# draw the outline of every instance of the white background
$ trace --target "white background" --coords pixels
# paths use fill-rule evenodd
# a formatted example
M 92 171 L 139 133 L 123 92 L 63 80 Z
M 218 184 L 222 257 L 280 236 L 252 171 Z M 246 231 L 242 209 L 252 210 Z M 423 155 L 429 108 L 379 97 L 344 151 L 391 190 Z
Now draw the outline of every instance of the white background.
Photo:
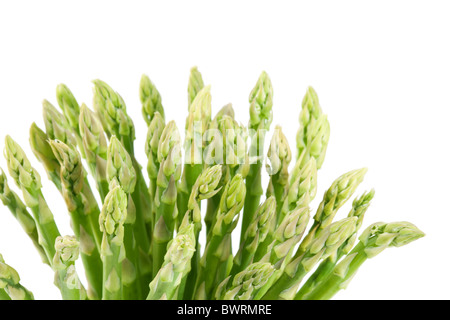
M 165 1 L 158 4 L 150 1 L 17 1 L 0 3 L 0 136 L 11 135 L 22 145 L 43 177 L 45 194 L 63 234 L 71 233 L 64 204 L 28 147 L 28 128 L 34 120 L 42 127 L 41 102 L 45 97 L 56 105 L 55 88 L 61 81 L 69 86 L 79 101 L 92 106 L 92 79 L 100 78 L 120 92 L 136 125 L 138 158 L 145 164 L 144 144 L 147 127 L 141 117 L 138 87 L 141 74 L 147 73 L 160 91 L 168 119 L 175 119 L 180 129 L 184 129 L 184 120 L 187 114 L 187 82 L 190 68 L 197 64 L 206 84 L 212 84 L 213 114 L 226 103 L 233 102 L 238 120 L 248 123 L 248 95 L 262 70 L 266 70 L 272 79 L 274 90 L 274 124 L 281 124 L 294 152 L 301 100 L 309 84 L 318 92 L 322 108 L 328 115 L 331 126 L 331 138 L 324 166 L 320 171 L 318 195 L 312 206 L 316 208 L 324 191 L 341 174 L 357 167 L 368 167 L 369 171 L 358 193 L 373 187 L 377 190 L 374 202 L 367 214 L 364 226 L 377 221 L 412 221 L 428 235 L 424 238 L 401 249 L 389 249 L 364 265 L 347 290 L 339 293 L 336 299 L 448 299 L 449 273 L 449 191 L 450 49 L 449 37 L 450 25 L 448 1 L 307 1 L 228 1 L 220 3 L 216 1 Z M 53 276 L 48 267 L 42 265 L 32 245 L 6 208 L 0 208 L 0 250 L 6 260 L 19 271 L 23 284 L 33 291 L 37 299 L 59 299 L 59 292 L 52 284 Z M 348 205 L 341 210 L 341 216 L 346 216 Z M 0 165 L 7 169 L 2 157 Z

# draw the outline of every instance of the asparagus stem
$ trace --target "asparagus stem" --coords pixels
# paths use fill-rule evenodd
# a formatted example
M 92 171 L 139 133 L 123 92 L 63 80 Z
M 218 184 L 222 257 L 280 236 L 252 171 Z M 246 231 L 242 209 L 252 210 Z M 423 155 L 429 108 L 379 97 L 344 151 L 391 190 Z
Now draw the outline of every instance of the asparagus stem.
M 329 122 L 326 115 L 323 114 L 318 100 L 317 94 L 312 87 L 309 87 L 302 102 L 302 110 L 299 117 L 300 127 L 297 134 L 297 159 L 303 154 L 303 165 L 312 157 L 316 159 L 317 169 L 320 169 L 324 160 L 328 144 L 330 132 Z
M 357 217 L 350 217 L 334 223 L 321 231 L 302 256 L 293 259 L 287 264 L 279 278 L 263 297 L 266 300 L 273 300 L 278 299 L 291 300 L 295 295 L 301 282 L 305 276 L 321 259 L 325 259 L 336 251 L 353 233 L 356 227 Z
M 196 299 L 211 299 L 214 293 L 214 285 L 223 281 L 228 275 L 231 270 L 231 265 L 233 257 L 232 253 L 231 234 L 238 222 L 239 214 L 244 204 L 245 196 L 245 184 L 241 175 L 237 174 L 233 178 L 226 186 L 221 199 L 218 212 L 214 226 L 211 230 L 210 240 L 206 244 L 205 252 L 200 261 L 200 268 L 197 280 Z
M 56 239 L 60 234 L 54 220 L 53 215 L 48 206 L 41 192 L 41 182 L 39 174 L 31 165 L 23 150 L 10 136 L 6 136 L 5 143 L 5 150 L 4 154 L 7 161 L 8 170 L 11 176 L 22 191 L 25 203 L 32 211 L 37 227 L 39 238 L 39 243 L 43 248 L 46 254 L 48 261 L 52 261 L 55 252 L 54 245 Z
M 74 236 L 65 236 L 56 238 L 55 247 L 56 253 L 53 259 L 53 268 L 55 272 L 55 284 L 59 287 L 64 300 L 86 300 L 87 296 L 86 292 L 79 279 L 75 269 L 75 262 L 78 258 L 79 254 L 79 243 Z
M 195 251 L 195 244 L 194 223 L 188 223 L 186 218 L 185 223 L 180 226 L 179 232 L 176 237 L 169 243 L 162 267 L 159 270 L 156 276 L 150 284 L 150 292 L 146 300 L 155 300 L 160 299 L 171 300 L 177 298 L 177 291 L 185 278 L 191 269 L 191 260 Z
M 261 183 L 262 153 L 264 149 L 264 132 L 269 130 L 272 119 L 273 91 L 272 85 L 269 77 L 265 71 L 260 76 L 255 86 L 251 92 L 249 97 L 250 107 L 250 112 L 249 133 L 251 140 L 249 156 L 250 166 L 248 174 L 246 178 L 246 197 L 243 214 L 241 233 L 241 241 L 243 241 L 246 231 L 250 223 L 253 215 L 259 205 L 263 191 Z
M 196 97 L 199 92 L 203 89 L 204 85 L 204 84 L 201 73 L 199 72 L 197 67 L 193 67 L 192 69 L 191 67 L 190 74 L 188 84 L 188 104 L 189 110 L 192 103 Z
M 103 233 L 101 249 L 101 255 L 103 263 L 103 300 L 119 300 L 123 298 L 122 263 L 125 258 L 124 235 L 124 224 L 127 217 L 127 195 L 119 185 L 113 185 L 105 200 L 99 220 L 100 228 Z
M 355 247 L 333 270 L 329 277 L 314 289 L 308 297 L 308 299 L 319 300 L 330 299 L 339 291 L 346 288 L 346 287 L 355 275 L 360 266 L 368 259 L 372 258 L 377 255 L 385 249 L 391 247 L 400 247 L 410 243 L 426 235 L 412 224 L 407 222 L 383 223 L 374 223 L 366 229 L 360 237 L 360 241 Z M 294 298 L 297 299 L 302 298 L 301 293 Z
M 345 242 L 341 246 L 334 255 L 332 255 L 322 262 L 313 274 L 308 279 L 297 294 L 295 299 L 303 300 L 307 299 L 308 295 L 322 282 L 326 280 L 328 276 L 339 261 L 343 256 L 349 253 L 353 246 L 356 239 L 357 233 L 361 226 L 366 212 L 374 195 L 374 190 L 365 193 L 353 201 L 352 208 L 347 217 L 357 217 L 358 219 L 354 234 Z
M 156 195 L 154 204 L 156 209 L 155 224 L 153 235 L 153 271 L 155 277 L 164 261 L 169 242 L 173 237 L 178 214 L 176 203 L 177 197 L 177 192 L 176 181 L 178 181 L 181 175 L 181 139 L 178 130 L 174 121 L 172 121 L 167 124 L 162 133 L 159 141 L 158 152 L 158 159 L 160 166 L 157 181 Z
M 90 299 L 99 299 L 102 295 L 102 279 L 100 275 L 102 274 L 102 266 L 99 252 L 101 243 L 102 236 L 99 226 L 99 219 L 100 211 L 86 177 L 86 173 L 81 162 L 81 158 L 76 149 L 70 147 L 62 142 L 55 140 L 51 140 L 50 143 L 55 156 L 58 160 L 61 167 L 60 176 L 62 187 L 62 193 L 71 217 L 71 226 L 77 238 L 80 239 L 81 247 L 81 257 L 85 268 L 86 276 L 89 282 L 88 295 Z
M 253 220 L 246 232 L 244 241 L 242 242 L 238 251 L 235 257 L 232 270 L 230 274 L 234 275 L 244 270 L 247 266 L 251 264 L 260 245 L 269 236 L 274 232 L 276 215 L 276 201 L 274 196 L 270 196 L 265 202 L 260 205 L 255 213 Z
M 19 275 L 15 269 L 5 263 L 2 255 L 0 253 L 0 300 L 34 300 L 34 297 L 32 293 L 20 284 L 20 279 Z
M 148 126 L 153 119 L 155 113 L 158 112 L 164 121 L 164 109 L 161 102 L 161 97 L 159 92 L 147 75 L 142 75 L 140 83 L 139 93 L 142 106 L 142 114 Z
M 44 248 L 40 245 L 38 232 L 35 221 L 20 198 L 15 192 L 11 190 L 7 181 L 7 177 L 0 167 L 0 199 L 3 203 L 9 209 L 12 214 L 20 224 L 25 232 L 32 241 L 42 260 L 46 264 L 51 265 L 46 255 Z

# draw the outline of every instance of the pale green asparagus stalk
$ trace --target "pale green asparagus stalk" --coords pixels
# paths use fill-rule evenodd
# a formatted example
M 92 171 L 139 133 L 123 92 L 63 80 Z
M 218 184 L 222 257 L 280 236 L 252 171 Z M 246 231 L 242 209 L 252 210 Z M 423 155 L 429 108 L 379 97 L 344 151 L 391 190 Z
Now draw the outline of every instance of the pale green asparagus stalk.
M 323 114 L 319 103 L 317 94 L 312 87 L 309 87 L 302 102 L 302 110 L 299 117 L 300 127 L 297 134 L 297 159 L 304 151 L 305 153 L 302 164 L 306 163 L 312 157 L 316 158 L 317 169 L 320 169 L 324 160 L 328 144 L 330 133 L 330 128 L 327 116 Z
M 341 246 L 336 252 L 335 254 L 331 255 L 321 263 L 314 273 L 310 276 L 304 285 L 302 285 L 301 290 L 297 293 L 296 298 L 302 300 L 307 299 L 308 295 L 322 282 L 326 280 L 328 276 L 339 261 L 344 255 L 348 254 L 353 247 L 357 237 L 357 232 L 361 226 L 366 212 L 374 195 L 374 190 L 365 193 L 353 201 L 352 208 L 347 217 L 358 217 L 354 234 L 345 242 Z
M 283 201 L 288 191 L 289 173 L 288 168 L 292 157 L 290 148 L 287 139 L 282 131 L 281 126 L 276 126 L 269 148 L 267 156 L 270 163 L 265 166 L 270 177 L 269 184 L 267 188 L 266 195 L 268 197 L 273 195 L 276 199 L 277 207 L 276 211 L 278 216 L 282 206 Z
M 177 182 L 180 178 L 181 174 L 181 140 L 179 132 L 175 122 L 171 120 L 165 127 L 160 137 L 158 149 L 158 161 L 161 165 L 160 166 L 156 183 L 156 192 L 154 200 L 155 212 L 155 223 L 153 233 L 152 249 L 153 263 L 153 273 L 155 277 L 164 261 L 168 247 L 168 243 L 172 240 L 178 215 L 177 202 Z
M 288 262 L 292 255 L 294 248 L 302 238 L 308 224 L 310 216 L 309 211 L 309 207 L 298 207 L 287 214 L 275 231 L 271 238 L 273 239 L 272 243 L 268 246 L 267 251 L 263 257 L 259 259 L 261 253 L 257 251 L 256 261 L 270 262 L 272 264 L 278 269 L 284 269 L 285 264 Z
M 43 104 L 43 117 L 47 135 L 49 139 L 54 140 L 59 140 L 63 142 L 68 145 L 77 146 L 77 141 L 69 124 L 63 114 L 58 111 L 51 103 L 44 99 Z
M 197 67 L 193 67 L 192 69 L 191 67 L 190 74 L 188 84 L 188 104 L 189 110 L 192 103 L 196 97 L 199 92 L 203 89 L 204 85 L 203 79 L 201 73 L 199 72 Z
M 33 243 L 39 254 L 41 258 L 44 263 L 50 265 L 50 263 L 42 246 L 40 245 L 38 232 L 35 221 L 28 211 L 25 205 L 20 198 L 15 192 L 11 190 L 7 181 L 7 177 L 0 167 L 0 199 L 3 203 L 10 211 L 20 224 L 25 232 Z
M 56 89 L 56 96 L 58 104 L 62 111 L 69 125 L 72 129 L 75 135 L 79 138 L 80 136 L 79 127 L 79 123 L 80 107 L 76 99 L 70 89 L 64 84 L 59 84 Z
M 100 228 L 103 233 L 101 249 L 101 255 L 103 263 L 103 291 L 102 300 L 119 300 L 123 298 L 123 290 L 122 263 L 126 257 L 124 242 L 124 224 L 127 217 L 127 195 L 119 185 L 112 184 L 111 189 L 106 198 L 103 206 L 99 220 Z
M 183 172 L 180 183 L 178 187 L 178 192 L 177 203 L 179 212 L 184 213 L 188 210 L 188 204 L 191 191 L 197 179 L 202 172 L 203 168 L 203 153 L 204 147 L 203 136 L 208 127 L 211 117 L 211 102 L 210 85 L 202 89 L 197 95 L 189 109 L 189 114 L 186 120 L 186 126 L 184 147 L 185 151 L 184 164 Z M 181 213 L 178 223 L 179 225 L 183 218 Z
M 124 223 L 124 231 L 126 254 L 126 258 L 123 263 L 128 267 L 124 269 L 125 274 L 123 280 L 125 290 L 124 294 L 126 299 L 136 299 L 144 294 L 140 290 L 148 290 L 148 286 L 142 287 L 141 282 L 142 271 L 146 270 L 147 278 L 151 278 L 148 274 L 151 270 L 142 269 L 144 261 L 140 256 L 148 255 L 149 243 L 145 224 L 137 220 L 137 211 L 135 199 L 132 195 L 137 195 L 135 191 L 137 176 L 131 157 L 122 144 L 115 136 L 112 136 L 108 147 L 107 158 L 107 178 L 110 184 L 109 188 L 111 191 L 111 185 L 118 184 L 127 196 L 127 217 Z
M 34 297 L 32 293 L 20 284 L 20 279 L 19 275 L 17 271 L 7 264 L 5 262 L 2 255 L 0 253 L 0 300 L 34 300 Z
M 178 290 L 183 280 L 191 270 L 191 260 L 194 254 L 196 245 L 195 243 L 194 224 L 192 223 L 187 223 L 187 218 L 185 223 L 181 225 L 178 233 L 174 239 L 169 243 L 167 252 L 164 258 L 164 262 L 157 274 L 150 284 L 150 292 L 146 300 L 173 300 L 177 298 Z
M 88 108 L 85 104 L 81 104 L 79 125 L 81 140 L 85 154 L 89 170 L 95 180 L 102 202 L 104 200 L 109 190 L 109 184 L 107 180 L 106 173 L 107 149 L 108 145 L 105 133 L 101 124 L 95 113 Z
M 150 125 L 155 113 L 158 112 L 164 121 L 164 109 L 161 102 L 161 97 L 159 92 L 153 83 L 145 73 L 141 78 L 139 92 L 140 98 L 142 105 L 142 114 L 148 126 Z
M 303 255 L 293 258 L 285 267 L 280 277 L 262 298 L 268 300 L 282 299 L 287 300 L 292 300 L 297 292 L 300 284 L 307 273 L 311 271 L 320 260 L 325 259 L 332 254 L 353 234 L 356 227 L 357 217 L 350 217 L 334 223 L 319 232 L 317 236 L 311 243 Z
M 194 294 L 200 260 L 200 251 L 199 236 L 202 226 L 202 221 L 200 204 L 201 200 L 206 200 L 212 197 L 220 191 L 219 182 L 220 184 L 222 171 L 221 165 L 214 165 L 216 166 L 209 167 L 202 171 L 201 175 L 197 179 L 192 188 L 188 202 L 188 209 L 186 213 L 188 221 L 194 223 L 194 231 L 196 243 L 196 251 L 192 259 L 192 269 L 185 281 L 181 284 L 179 296 L 185 299 L 192 299 Z
M 41 191 L 42 186 L 40 177 L 37 171 L 31 165 L 23 150 L 10 136 L 6 136 L 4 153 L 7 163 L 9 173 L 18 186 L 22 191 L 25 204 L 30 208 L 33 214 L 38 232 L 39 238 L 39 243 L 45 251 L 48 261 L 52 261 L 55 253 L 54 243 L 56 239 L 60 234 L 54 220 L 53 215 L 46 202 Z
M 249 97 L 250 107 L 249 135 L 251 140 L 249 151 L 249 156 L 250 166 L 248 174 L 246 178 L 246 187 L 247 191 L 243 214 L 241 233 L 241 241 L 243 241 L 245 233 L 251 221 L 252 217 L 260 203 L 260 199 L 263 193 L 261 182 L 261 172 L 264 147 L 264 138 L 265 134 L 269 129 L 272 121 L 273 91 L 272 85 L 269 77 L 266 72 L 262 72 L 255 86 L 251 92 Z
M 404 222 L 384 223 L 380 222 L 371 225 L 363 232 L 359 238 L 360 242 L 355 247 L 334 269 L 327 279 L 314 289 L 307 299 L 320 300 L 331 299 L 338 291 L 345 289 L 360 267 L 366 260 L 374 257 L 380 253 L 385 249 L 391 247 L 400 247 L 423 237 L 425 234 L 412 224 L 408 222 Z M 300 296 L 294 298 L 302 298 Z
M 270 196 L 259 206 L 245 234 L 245 238 L 240 247 L 234 259 L 232 270 L 230 274 L 234 275 L 242 271 L 253 262 L 255 256 L 260 244 L 264 242 L 267 237 L 271 237 L 274 231 L 276 219 L 276 201 L 274 196 Z
M 249 167 L 246 141 L 247 139 L 247 130 L 230 116 L 225 114 L 220 117 L 217 116 L 210 124 L 206 137 L 207 141 L 207 145 L 205 151 L 205 163 L 207 166 L 219 164 L 223 164 L 222 169 L 222 179 L 218 186 L 225 186 L 236 174 L 240 174 L 244 178 L 247 176 Z M 223 189 L 214 196 L 208 202 L 205 218 L 205 222 L 207 235 L 210 235 L 210 230 L 214 223 L 218 211 Z M 226 110 L 221 111 L 228 112 Z
M 315 237 L 318 232 L 331 224 L 339 208 L 343 206 L 350 197 L 352 196 L 356 189 L 362 181 L 367 170 L 366 168 L 353 170 L 342 175 L 334 181 L 329 189 L 325 193 L 322 201 L 320 204 L 314 217 L 314 221 L 312 226 L 300 245 L 295 256 L 296 258 L 303 254 L 310 243 Z
M 31 148 L 33 152 L 36 157 L 43 165 L 48 177 L 54 184 L 59 191 L 61 191 L 61 183 L 59 175 L 60 171 L 60 166 L 58 161 L 54 155 L 49 143 L 49 138 L 46 133 L 39 128 L 34 122 L 30 129 L 30 136 L 29 140 Z
M 71 225 L 74 233 L 80 242 L 81 256 L 85 269 L 86 276 L 89 284 L 88 291 L 89 300 L 102 298 L 102 279 L 100 275 L 102 274 L 102 265 L 100 257 L 100 248 L 102 237 L 99 226 L 99 220 L 100 210 L 87 180 L 85 171 L 82 164 L 80 155 L 74 147 L 70 147 L 62 142 L 57 140 L 50 140 L 50 144 L 55 155 L 59 162 L 61 167 L 60 176 L 62 187 L 62 194 L 71 218 Z
M 87 296 L 86 292 L 78 277 L 75 267 L 75 262 L 79 256 L 79 243 L 75 237 L 71 236 L 65 236 L 56 238 L 55 247 L 56 253 L 53 259 L 53 268 L 55 272 L 55 284 L 60 289 L 63 300 L 86 300 Z
M 250 265 L 232 278 L 231 276 L 224 280 L 218 287 L 215 294 L 215 298 L 218 300 L 256 300 L 260 299 L 262 295 L 272 283 L 272 280 L 276 278 L 279 271 L 274 268 L 270 263 L 257 262 Z
M 148 160 L 147 165 L 147 171 L 149 179 L 149 195 L 151 200 L 151 214 L 147 222 L 147 229 L 152 231 L 154 228 L 154 221 L 156 213 L 156 208 L 154 204 L 154 200 L 156 195 L 156 185 L 158 174 L 160 167 L 160 163 L 158 160 L 158 149 L 159 143 L 161 139 L 161 135 L 163 131 L 165 126 L 164 119 L 159 112 L 156 111 L 153 116 L 148 128 L 148 129 L 145 147 L 145 152 L 147 156 Z
M 197 279 L 196 299 L 204 300 L 212 298 L 216 284 L 222 282 L 230 273 L 233 261 L 231 234 L 238 222 L 239 218 L 239 214 L 244 204 L 245 196 L 245 182 L 241 175 L 237 173 L 226 186 L 222 195 L 215 223 L 210 232 L 209 240 L 206 245 L 204 253 L 200 261 L 200 266 L 199 275 Z

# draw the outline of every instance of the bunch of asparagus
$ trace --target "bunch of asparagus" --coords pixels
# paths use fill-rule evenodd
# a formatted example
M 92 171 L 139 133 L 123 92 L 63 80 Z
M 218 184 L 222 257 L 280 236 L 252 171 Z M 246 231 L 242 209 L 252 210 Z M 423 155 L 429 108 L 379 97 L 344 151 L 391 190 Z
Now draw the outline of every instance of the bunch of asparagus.
M 263 71 L 250 95 L 250 120 L 247 128 L 235 120 L 232 105 L 225 105 L 212 119 L 210 86 L 205 86 L 198 68 L 192 68 L 188 86 L 188 112 L 183 148 L 179 131 L 174 121 L 166 121 L 160 93 L 146 75 L 142 77 L 139 90 L 143 116 L 148 128 L 145 149 L 148 159 L 145 171 L 138 162 L 134 152 L 135 128 L 121 96 L 102 80 L 94 80 L 93 110 L 78 102 L 68 87 L 62 84 L 57 87 L 56 94 L 60 112 L 48 101 L 43 101 L 44 131 L 33 123 L 30 130 L 31 149 L 64 199 L 74 235 L 61 236 L 42 191 L 41 178 L 19 145 L 10 136 L 6 137 L 4 153 L 10 176 L 22 193 L 22 198 L 11 189 L 4 172 L 0 171 L 0 198 L 24 229 L 43 260 L 55 272 L 55 283 L 64 299 L 82 300 L 90 299 L 329 299 L 346 286 L 363 263 L 387 248 L 403 246 L 425 235 L 409 222 L 374 223 L 357 235 L 374 194 L 373 189 L 353 199 L 352 208 L 345 219 L 334 221 L 337 211 L 352 197 L 366 172 L 365 168 L 348 172 L 337 178 L 326 192 L 317 210 L 312 214 L 310 204 L 317 192 L 317 172 L 324 162 L 330 131 L 327 116 L 323 114 L 315 90 L 308 88 L 301 107 L 295 162 L 289 171 L 292 153 L 279 125 L 275 128 L 268 150 L 266 167 L 270 180 L 265 193 L 262 184 L 265 133 L 269 131 L 272 120 L 273 89 L 268 75 Z M 21 284 L 18 273 L 0 257 L 0 299 L 33 299 L 33 294 Z M 241 216 L 240 247 L 232 249 L 232 236 Z M 80 256 L 87 281 L 83 283 L 78 277 L 75 262 Z M 206 244 L 198 240 L 203 227 L 206 234 Z M 87 178 L 89 172 L 97 185 L 91 186 Z

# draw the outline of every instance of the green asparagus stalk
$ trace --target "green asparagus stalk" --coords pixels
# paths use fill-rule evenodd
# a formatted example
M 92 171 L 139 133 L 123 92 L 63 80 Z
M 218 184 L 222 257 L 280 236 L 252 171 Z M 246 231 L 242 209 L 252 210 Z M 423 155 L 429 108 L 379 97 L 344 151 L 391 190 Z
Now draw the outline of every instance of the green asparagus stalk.
M 55 284 L 60 288 L 63 300 L 86 300 L 87 296 L 86 292 L 79 279 L 75 267 L 75 262 L 79 256 L 79 243 L 74 236 L 65 236 L 56 238 L 55 247 L 56 253 L 53 260 L 53 268 L 55 272 Z
M 281 126 L 276 126 L 268 151 L 267 157 L 270 162 L 270 166 L 268 163 L 266 166 L 267 171 L 270 177 L 269 184 L 267 188 L 266 196 L 268 197 L 273 195 L 276 199 L 277 207 L 276 211 L 278 216 L 281 210 L 282 203 L 288 191 L 289 173 L 288 168 L 291 161 L 291 151 L 287 140 L 282 131 Z
M 161 139 L 161 135 L 164 129 L 165 125 L 164 120 L 161 114 L 156 111 L 153 116 L 148 128 L 147 139 L 146 138 L 145 151 L 148 159 L 147 168 L 148 175 L 149 179 L 149 193 L 151 201 L 151 213 L 150 218 L 147 224 L 149 230 L 153 231 L 154 227 L 154 221 L 156 213 L 156 208 L 154 204 L 154 200 L 156 195 L 156 185 L 158 174 L 160 167 L 160 163 L 158 159 L 158 149 L 159 143 Z
M 216 291 L 215 298 L 218 300 L 258 300 L 272 283 L 273 279 L 277 277 L 279 270 L 277 270 L 269 263 L 256 262 L 250 265 L 241 272 L 235 275 L 231 282 L 231 276 L 224 280 L 218 287 Z
M 149 126 L 155 114 L 157 111 L 164 121 L 164 109 L 161 102 L 161 97 L 159 92 L 153 83 L 145 73 L 141 78 L 139 92 L 140 98 L 142 105 L 142 112 L 144 119 Z
M 25 205 L 20 198 L 15 192 L 11 190 L 7 181 L 7 177 L 0 167 L 0 199 L 3 203 L 10 211 L 20 224 L 25 232 L 33 243 L 39 254 L 41 258 L 44 263 L 50 265 L 50 263 L 42 246 L 40 245 L 38 232 L 35 221 L 28 211 Z
M 80 107 L 76 99 L 73 94 L 68 87 L 64 84 L 59 84 L 56 89 L 56 96 L 58 104 L 62 111 L 69 125 L 72 129 L 75 135 L 79 138 L 80 136 L 79 127 L 79 123 Z
M 334 269 L 328 278 L 315 288 L 308 297 L 308 299 L 319 300 L 330 299 L 340 290 L 345 289 L 358 270 L 365 261 L 374 257 L 380 253 L 385 249 L 391 247 L 400 247 L 408 244 L 426 235 L 410 222 L 404 222 L 384 223 L 380 222 L 371 225 L 362 233 L 359 239 L 360 241 L 355 247 Z M 300 294 L 294 298 L 301 298 Z
M 20 279 L 19 275 L 16 270 L 7 264 L 5 262 L 2 255 L 0 253 L 0 300 L 34 300 L 34 297 L 32 293 L 20 284 Z M 3 293 L 1 292 L 3 289 Z
M 193 223 L 187 223 L 187 218 L 185 223 L 180 226 L 179 232 L 173 240 L 169 243 L 162 267 L 159 270 L 156 276 L 150 284 L 150 292 L 146 300 L 174 300 L 177 296 L 177 292 L 181 284 L 191 269 L 191 260 L 194 254 L 196 245 L 195 240 L 194 227 Z
M 296 258 L 303 254 L 310 243 L 315 237 L 318 232 L 331 224 L 339 208 L 343 206 L 346 202 L 353 194 L 358 186 L 362 181 L 367 170 L 366 168 L 353 170 L 342 175 L 334 181 L 329 189 L 325 193 L 322 201 L 320 204 L 314 217 L 314 222 L 307 235 L 303 240 L 298 249 L 296 254 Z
M 203 89 L 204 85 L 203 79 L 201 73 L 199 72 L 197 67 L 193 67 L 192 69 L 191 67 L 190 74 L 188 84 L 188 104 L 189 110 L 192 103 L 195 99 L 198 93 Z
M 354 234 L 345 242 L 341 246 L 336 252 L 336 254 L 330 255 L 327 259 L 322 262 L 316 270 L 308 279 L 297 294 L 296 299 L 302 300 L 307 299 L 308 295 L 322 282 L 327 279 L 328 276 L 339 261 L 344 255 L 348 254 L 353 247 L 357 237 L 357 232 L 360 228 L 363 222 L 364 216 L 374 195 L 374 190 L 365 193 L 353 201 L 352 208 L 347 217 L 358 217 Z
M 108 146 L 106 136 L 99 119 L 97 117 L 85 104 L 82 104 L 80 111 L 79 128 L 80 130 L 81 142 L 85 151 L 86 159 L 90 172 L 94 178 L 102 201 L 104 200 L 109 190 L 109 184 L 107 180 L 106 173 L 107 149 Z
M 54 155 L 49 143 L 48 142 L 49 138 L 46 133 L 39 128 L 34 122 L 30 129 L 30 145 L 33 152 L 36 157 L 43 165 L 48 177 L 50 181 L 52 181 L 58 190 L 61 191 L 61 183 L 59 175 L 60 171 L 60 166 L 58 161 Z
M 186 133 L 184 145 L 185 152 L 183 173 L 178 188 L 178 193 L 177 202 L 179 212 L 184 213 L 188 210 L 188 204 L 191 191 L 197 179 L 202 172 L 203 168 L 203 136 L 208 126 L 208 124 L 211 118 L 211 100 L 210 87 L 208 86 L 202 89 L 196 96 L 189 108 L 189 114 L 186 120 Z M 180 224 L 183 217 L 180 214 L 178 224 Z
M 59 162 L 61 167 L 60 176 L 62 187 L 62 194 L 71 218 L 71 225 L 75 235 L 80 241 L 81 256 L 85 269 L 86 276 L 89 283 L 88 292 L 89 299 L 100 299 L 102 295 L 102 279 L 100 275 L 102 274 L 102 265 L 99 252 L 102 239 L 102 235 L 100 231 L 99 220 L 100 210 L 87 180 L 85 171 L 82 164 L 80 155 L 76 149 L 56 140 L 51 140 L 50 144 L 55 155 Z
M 205 251 L 200 261 L 200 269 L 197 281 L 196 299 L 210 299 L 214 293 L 214 285 L 223 281 L 229 274 L 231 270 L 233 258 L 231 239 L 231 234 L 238 222 L 240 212 L 244 204 L 245 196 L 245 185 L 244 180 L 240 174 L 236 174 L 233 178 L 226 186 L 221 199 L 218 213 L 208 241 L 205 248 Z
M 119 185 L 112 184 L 111 189 L 106 198 L 99 219 L 100 228 L 103 234 L 101 249 L 101 256 L 103 263 L 103 300 L 119 300 L 123 298 L 123 282 L 122 275 L 123 271 L 122 264 L 125 258 L 124 233 L 124 224 L 127 217 L 127 195 Z
M 140 268 L 144 267 L 143 262 L 140 258 L 142 251 L 142 255 L 148 254 L 149 246 L 149 242 L 145 225 L 137 220 L 137 211 L 135 199 L 140 200 L 132 197 L 139 194 L 135 192 L 137 176 L 131 157 L 122 144 L 115 136 L 112 136 L 108 147 L 107 158 L 107 178 L 110 184 L 109 190 L 113 184 L 119 184 L 127 196 L 127 217 L 124 223 L 124 236 L 125 238 L 126 258 L 123 263 L 128 267 L 124 269 L 125 275 L 124 279 L 125 291 L 125 299 L 135 299 L 144 294 L 140 290 L 148 290 L 141 285 L 144 270 L 147 275 L 151 271 Z M 151 279 L 150 274 L 146 278 Z
M 44 99 L 43 104 L 43 117 L 47 135 L 49 139 L 54 140 L 59 140 L 63 142 L 68 145 L 77 146 L 77 140 L 74 135 L 69 124 L 62 113 L 59 112 L 51 103 Z
M 39 238 L 39 243 L 45 251 L 48 261 L 52 261 L 55 253 L 54 243 L 56 239 L 60 234 L 54 220 L 53 215 L 47 204 L 41 191 L 42 186 L 39 174 L 31 165 L 23 150 L 10 136 L 6 136 L 4 153 L 7 163 L 9 173 L 18 186 L 22 191 L 25 204 L 30 208 L 33 214 L 38 232 Z
M 312 157 L 316 158 L 317 169 L 320 169 L 324 160 L 329 139 L 330 132 L 330 128 L 327 116 L 323 114 L 319 103 L 317 94 L 312 87 L 309 87 L 302 102 L 302 110 L 299 117 L 300 127 L 297 134 L 297 143 L 298 159 L 304 152 L 303 160 L 303 164 L 307 162 Z
M 153 263 L 153 271 L 155 277 L 163 262 L 168 248 L 168 244 L 173 237 L 178 214 L 178 210 L 176 205 L 177 195 L 177 188 L 176 183 L 179 179 L 181 175 L 181 138 L 175 122 L 171 120 L 165 127 L 160 137 L 158 149 L 158 161 L 161 165 L 160 166 L 156 183 L 156 194 L 154 199 L 154 203 L 156 211 L 152 245 Z
M 250 166 L 248 174 L 246 178 L 246 197 L 243 214 L 241 233 L 241 242 L 244 239 L 245 233 L 260 202 L 260 198 L 263 193 L 261 182 L 261 175 L 262 161 L 264 146 L 264 138 L 265 132 L 269 130 L 272 120 L 273 90 L 270 79 L 265 71 L 260 76 L 255 86 L 251 92 L 249 97 L 250 107 L 249 133 L 251 141 L 249 152 L 249 156 Z
M 245 234 L 245 238 L 240 247 L 234 259 L 233 267 L 230 275 L 234 275 L 242 271 L 250 265 L 254 259 L 255 255 L 260 244 L 264 242 L 266 238 L 272 236 L 275 227 L 276 211 L 276 201 L 274 196 L 270 196 L 259 206 Z
M 192 189 L 188 202 L 188 209 L 186 213 L 188 221 L 194 223 L 194 232 L 195 236 L 196 250 L 192 259 L 192 269 L 185 281 L 181 284 L 179 296 L 185 299 L 192 299 L 193 297 L 198 274 L 198 270 L 200 262 L 200 251 L 199 236 L 202 226 L 202 221 L 200 204 L 201 200 L 206 200 L 212 197 L 220 191 L 220 187 L 218 188 L 221 178 L 222 170 L 221 165 L 216 165 L 211 167 L 206 168 L 197 179 Z
M 205 160 L 205 165 L 210 165 L 223 164 L 222 179 L 218 186 L 225 186 L 235 174 L 240 174 L 244 179 L 248 172 L 249 166 L 246 142 L 247 138 L 247 130 L 231 117 L 225 114 L 221 116 L 216 115 L 215 119 L 210 124 L 206 138 L 208 143 L 205 150 L 206 155 Z M 206 232 L 210 236 L 210 230 L 214 223 L 218 211 L 223 189 L 208 201 L 205 218 Z M 225 113 L 228 110 L 220 110 Z
M 308 247 L 304 254 L 291 260 L 286 266 L 280 277 L 262 298 L 268 300 L 282 299 L 287 300 L 292 300 L 297 292 L 300 284 L 307 273 L 311 271 L 320 260 L 325 259 L 332 254 L 353 234 L 356 227 L 357 217 L 350 217 L 334 223 L 330 225 L 326 228 L 321 230 L 317 236 Z

